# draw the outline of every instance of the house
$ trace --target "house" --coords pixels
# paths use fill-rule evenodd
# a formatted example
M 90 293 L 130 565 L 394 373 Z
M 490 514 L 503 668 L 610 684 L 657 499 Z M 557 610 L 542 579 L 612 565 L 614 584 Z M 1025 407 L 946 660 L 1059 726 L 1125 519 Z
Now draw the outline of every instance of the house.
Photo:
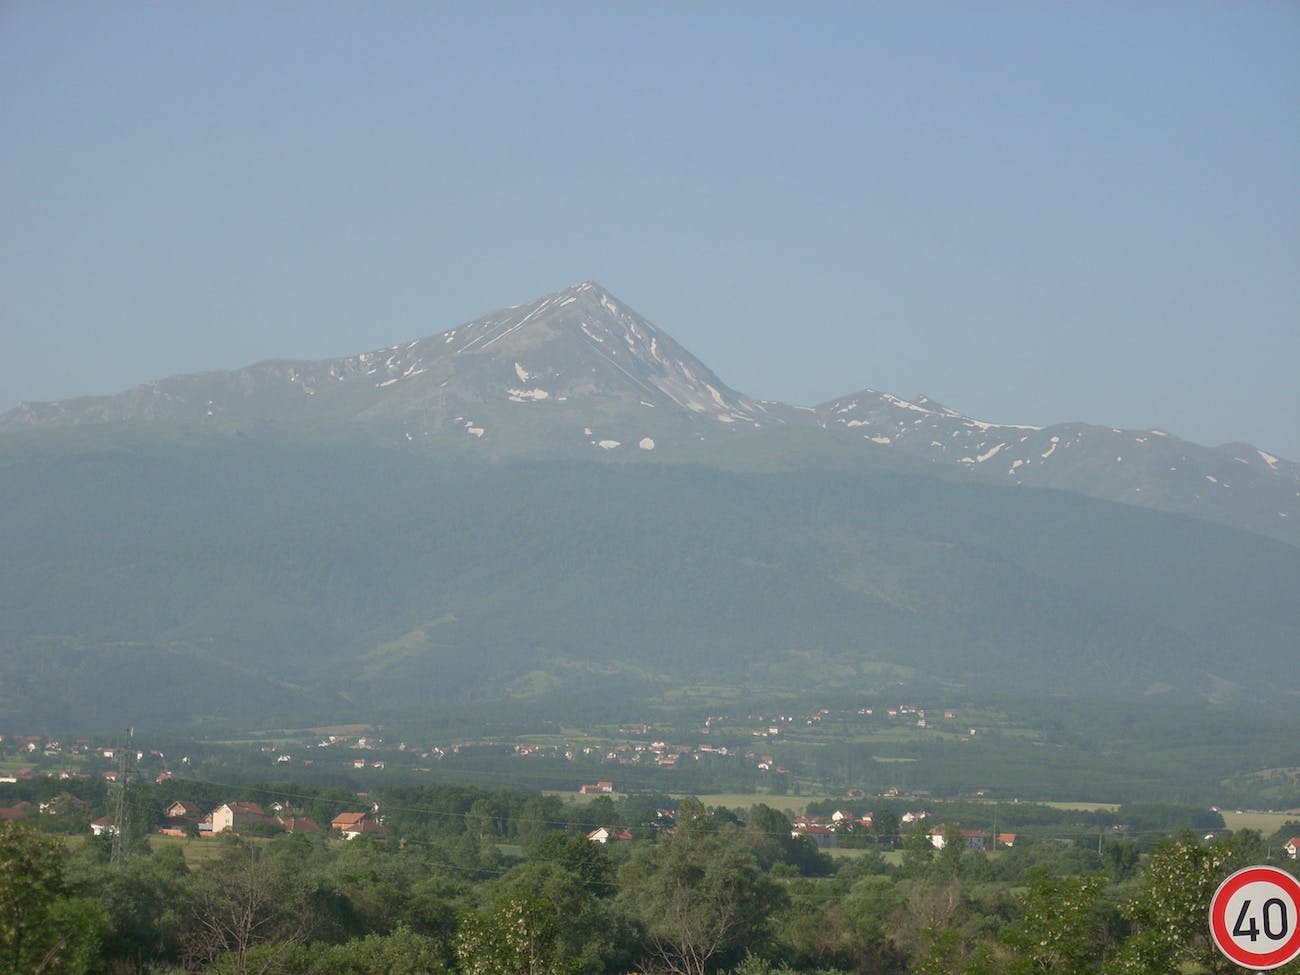
M 39 804 L 40 813 L 48 815 L 71 815 L 86 812 L 90 803 L 68 793 L 64 793 L 49 800 Z
M 996 839 L 996 846 L 1010 848 L 1014 847 L 1017 839 L 1017 834 L 1013 833 L 998 833 Z
M 836 848 L 838 840 L 837 834 L 834 827 L 819 823 L 807 823 L 791 830 L 792 839 L 802 836 L 812 837 L 819 849 Z
M 31 802 L 23 801 L 13 806 L 0 808 L 0 821 L 14 821 L 26 818 L 33 808 Z
M 976 830 L 960 829 L 959 833 L 965 849 L 982 851 L 987 849 L 987 836 L 984 832 Z M 944 849 L 947 842 L 946 831 L 943 827 L 929 830 L 927 837 L 934 848 L 940 850 Z
M 1290 859 L 1295 860 L 1300 859 L 1300 836 L 1291 838 L 1283 847 L 1283 850 Z
M 213 833 L 220 833 L 224 831 L 236 831 L 239 827 L 261 823 L 266 817 L 261 807 L 252 802 L 235 802 L 224 804 L 213 811 L 211 815 L 212 829 Z
M 600 827 L 587 834 L 587 839 L 593 842 L 604 844 L 611 842 L 630 842 L 633 838 L 632 834 L 626 829 L 617 829 L 606 827 Z
M 592 795 L 613 794 L 615 791 L 614 783 L 610 781 L 599 781 L 593 785 L 584 785 L 580 787 L 579 793 L 583 795 Z
M 158 830 L 160 834 L 169 836 L 180 837 L 189 835 L 197 830 L 202 816 L 199 808 L 195 803 L 179 800 L 172 803 L 164 810 L 163 817 Z
M 335 817 L 331 824 L 331 828 L 341 833 L 345 840 L 352 840 L 364 834 L 383 839 L 386 833 L 381 824 L 368 813 L 362 812 L 344 812 Z
M 274 820 L 288 833 L 320 833 L 320 826 L 309 817 L 298 815 L 277 815 Z
M 117 827 L 107 815 L 91 822 L 90 827 L 93 836 L 116 835 L 117 831 Z

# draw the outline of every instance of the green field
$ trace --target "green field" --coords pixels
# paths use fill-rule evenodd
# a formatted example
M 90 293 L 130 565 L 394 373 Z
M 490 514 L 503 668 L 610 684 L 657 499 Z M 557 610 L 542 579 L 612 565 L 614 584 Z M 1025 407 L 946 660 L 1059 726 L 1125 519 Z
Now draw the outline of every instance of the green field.
M 1069 811 L 1082 811 L 1086 812 L 1101 811 L 1115 811 L 1119 809 L 1119 804 L 1095 802 L 1049 802 L 1042 803 L 1051 807 Z
M 1300 810 L 1287 813 L 1246 811 L 1231 811 L 1223 810 L 1222 815 L 1227 827 L 1235 831 L 1245 829 L 1256 830 L 1266 838 L 1272 835 L 1289 822 L 1300 823 Z M 1300 827 L 1295 832 L 1300 836 Z
M 151 851 L 155 853 L 173 849 L 179 849 L 188 864 L 197 864 L 216 859 L 223 847 L 222 841 L 212 838 L 197 839 L 188 837 L 172 837 L 154 833 L 149 835 L 148 840 Z M 64 838 L 69 849 L 76 849 L 86 842 L 87 836 L 76 835 Z M 251 837 L 245 837 L 245 841 L 254 844 L 268 844 L 270 839 Z
M 836 797 L 827 795 L 800 795 L 794 796 L 757 793 L 713 793 L 696 796 L 702 804 L 709 808 L 720 807 L 733 810 L 738 809 L 747 810 L 760 803 L 793 815 L 803 815 L 809 803 Z

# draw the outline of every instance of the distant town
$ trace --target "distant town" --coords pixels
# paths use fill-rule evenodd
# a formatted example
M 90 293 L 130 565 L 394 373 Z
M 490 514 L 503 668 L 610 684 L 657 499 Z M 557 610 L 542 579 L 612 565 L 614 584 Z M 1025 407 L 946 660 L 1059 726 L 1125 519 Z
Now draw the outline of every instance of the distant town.
M 796 733 L 812 731 L 835 720 L 862 726 L 934 729 L 963 742 L 992 730 L 960 723 L 958 711 L 948 708 L 937 711 L 913 704 L 900 704 L 881 708 L 865 706 L 850 710 L 819 707 L 805 714 L 706 715 L 694 736 L 661 734 L 651 723 L 622 723 L 614 734 L 555 735 L 546 737 L 572 739 L 537 741 L 538 736 L 467 738 L 439 744 L 392 741 L 366 725 L 325 726 L 287 733 L 263 742 L 249 741 L 265 764 L 322 769 L 343 768 L 365 773 L 392 771 L 429 775 L 447 757 L 486 754 L 523 761 L 544 759 L 581 765 L 670 769 L 704 760 L 733 762 L 778 775 L 791 774 L 792 764 L 779 756 L 778 743 Z M 38 775 L 65 780 L 98 777 L 112 784 L 122 775 L 147 776 L 159 782 L 190 772 L 191 758 L 188 754 L 168 755 L 159 750 L 110 743 L 102 737 L 71 738 L 19 733 L 0 735 L 0 782 L 12 782 Z M 576 787 L 579 793 L 611 792 L 591 783 Z

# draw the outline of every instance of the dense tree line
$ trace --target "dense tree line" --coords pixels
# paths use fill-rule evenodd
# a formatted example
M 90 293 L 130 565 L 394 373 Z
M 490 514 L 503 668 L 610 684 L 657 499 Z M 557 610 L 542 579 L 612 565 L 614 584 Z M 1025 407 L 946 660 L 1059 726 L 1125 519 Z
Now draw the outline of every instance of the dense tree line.
M 1133 842 L 1110 838 L 1100 846 L 1050 839 L 991 854 L 966 849 L 952 823 L 943 850 L 932 846 L 923 824 L 856 854 L 833 859 L 804 836 L 794 836 L 787 815 L 761 803 L 742 813 L 681 799 L 666 820 L 662 797 L 568 803 L 551 796 L 457 788 L 433 788 L 374 797 L 388 830 L 388 838 L 345 841 L 325 835 L 230 836 L 195 842 L 188 856 L 137 831 L 123 845 L 130 856 L 114 861 L 107 836 L 72 843 L 23 823 L 0 823 L 0 971 L 17 975 L 134 975 L 197 972 L 213 975 L 506 975 L 611 975 L 636 971 L 690 975 L 909 975 L 1028 975 L 1034 973 L 1166 975 L 1234 972 L 1209 943 L 1205 916 L 1211 891 L 1233 869 L 1268 858 L 1264 839 L 1251 831 L 1209 840 L 1191 829 L 1169 835 L 1141 854 Z M 321 816 L 356 796 L 324 792 L 295 798 Z M 632 841 L 601 846 L 585 836 L 591 824 L 630 830 Z

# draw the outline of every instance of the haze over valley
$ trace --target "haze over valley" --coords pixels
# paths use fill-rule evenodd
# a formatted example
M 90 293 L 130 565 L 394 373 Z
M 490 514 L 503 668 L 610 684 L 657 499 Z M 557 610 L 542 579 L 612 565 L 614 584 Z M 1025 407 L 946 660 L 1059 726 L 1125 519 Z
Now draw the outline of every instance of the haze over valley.
M 1205 707 L 1268 714 L 1295 713 L 1294 647 L 1300 644 L 1297 465 L 1247 445 L 1205 448 L 1153 430 L 990 424 L 929 400 L 866 389 L 811 408 L 758 400 L 729 387 L 672 336 L 590 281 L 413 341 L 333 360 L 265 362 L 238 370 L 171 377 L 111 396 L 23 405 L 0 416 L 4 712 L 16 728 L 103 731 L 125 726 L 201 735 L 206 729 L 388 722 L 416 728 L 442 709 L 551 720 L 577 707 L 598 722 L 676 713 L 682 702 L 768 706 L 923 697 L 934 705 L 1053 698 L 1148 707 Z

